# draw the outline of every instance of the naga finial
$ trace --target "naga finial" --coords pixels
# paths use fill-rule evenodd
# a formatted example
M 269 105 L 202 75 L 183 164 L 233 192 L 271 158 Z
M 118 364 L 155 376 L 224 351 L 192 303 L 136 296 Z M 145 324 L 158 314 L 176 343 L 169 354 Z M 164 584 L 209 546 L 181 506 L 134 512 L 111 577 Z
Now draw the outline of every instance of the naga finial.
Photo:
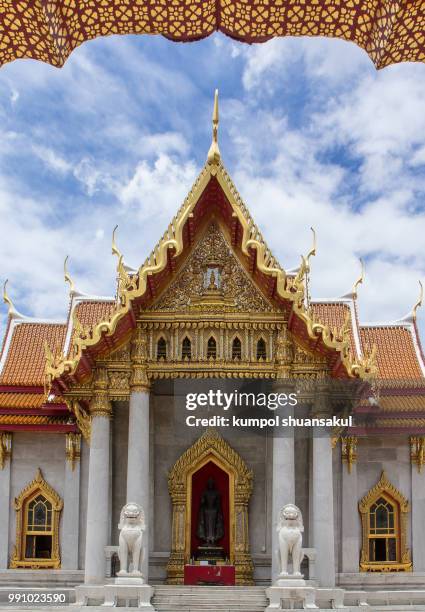
M 218 131 L 219 119 L 218 96 L 218 89 L 215 90 L 213 113 L 212 120 L 213 127 L 212 132 L 212 142 L 209 150 L 207 159 L 209 164 L 217 164 L 220 160 L 220 152 L 218 144 Z
M 306 257 L 307 264 L 309 265 L 309 262 L 311 257 L 316 255 L 317 242 L 316 241 L 316 233 L 313 227 L 309 228 L 311 229 L 313 237 L 313 242 L 311 250 L 309 252 Z
M 117 224 L 114 228 L 112 235 L 112 254 L 117 256 L 119 260 L 122 256 L 122 255 L 120 251 L 117 246 L 115 238 L 116 234 L 116 230 L 118 229 L 118 225 Z
M 5 280 L 3 287 L 3 299 L 4 303 L 8 306 L 8 315 L 12 318 L 22 318 L 22 316 L 16 309 L 7 291 L 8 279 Z
M 67 255 L 64 261 L 64 279 L 69 285 L 70 289 L 70 293 L 74 293 L 75 289 L 75 285 L 69 273 L 67 265 L 69 257 L 68 255 Z
M 352 295 L 353 295 L 353 299 L 357 299 L 357 294 L 358 296 L 357 290 L 359 286 L 363 283 L 365 276 L 365 268 L 364 261 L 361 257 L 359 260 L 361 265 L 361 272 L 359 277 L 356 281 L 353 286 Z
M 416 320 L 417 316 L 417 312 L 418 308 L 422 306 L 423 302 L 424 295 L 424 291 L 422 282 L 419 279 L 419 286 L 420 288 L 419 297 L 412 310 L 412 316 L 413 320 Z

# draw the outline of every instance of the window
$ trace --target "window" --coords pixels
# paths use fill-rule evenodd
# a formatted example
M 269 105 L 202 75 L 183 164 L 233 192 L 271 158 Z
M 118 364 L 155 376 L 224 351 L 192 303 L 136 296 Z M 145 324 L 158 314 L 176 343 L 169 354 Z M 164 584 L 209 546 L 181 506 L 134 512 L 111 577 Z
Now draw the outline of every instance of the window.
M 216 341 L 214 337 L 210 337 L 207 344 L 207 358 L 210 359 L 216 359 L 217 355 L 217 350 Z
M 27 504 L 25 539 L 25 559 L 50 559 L 52 551 L 52 539 L 53 535 L 52 524 L 52 505 L 44 496 L 40 494 Z
M 266 349 L 266 344 L 263 338 L 260 338 L 257 343 L 257 349 L 256 356 L 257 360 L 265 360 L 267 356 Z
M 63 503 L 60 497 L 45 481 L 40 470 L 38 470 L 36 477 L 21 493 L 15 501 L 15 507 L 17 512 L 16 527 L 16 542 L 14 554 L 9 567 L 14 568 L 26 567 L 35 569 L 42 568 L 60 568 L 59 541 L 59 521 Z
M 397 544 L 396 524 L 397 514 L 397 508 L 382 496 L 370 507 L 369 514 L 369 560 L 372 562 L 380 562 L 397 561 L 397 556 L 396 552 Z
M 232 359 L 235 360 L 240 360 L 241 358 L 241 342 L 239 338 L 235 337 L 232 343 Z
M 406 522 L 409 509 L 409 503 L 403 496 L 388 480 L 384 472 L 380 480 L 359 503 L 359 509 L 362 521 L 363 541 L 360 566 L 361 571 L 411 571 L 412 564 L 410 560 L 410 554 L 406 544 Z
M 162 337 L 158 339 L 157 346 L 157 360 L 161 359 L 165 360 L 167 356 L 167 345 L 166 340 Z
M 191 359 L 192 354 L 191 349 L 191 343 L 190 339 L 186 336 L 183 340 L 182 345 L 182 359 Z

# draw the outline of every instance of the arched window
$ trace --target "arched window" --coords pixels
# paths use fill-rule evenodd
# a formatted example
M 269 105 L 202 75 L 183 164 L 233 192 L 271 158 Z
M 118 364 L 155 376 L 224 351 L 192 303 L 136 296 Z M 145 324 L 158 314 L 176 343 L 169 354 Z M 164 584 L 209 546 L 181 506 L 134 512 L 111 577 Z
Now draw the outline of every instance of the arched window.
M 232 343 L 232 359 L 235 360 L 240 360 L 241 358 L 241 340 L 237 337 L 235 337 Z
M 207 357 L 208 359 L 213 358 L 211 359 L 216 359 L 217 355 L 217 349 L 216 342 L 215 338 L 211 336 L 208 341 L 207 346 Z
M 407 571 L 411 569 L 410 554 L 406 545 L 406 521 L 409 508 L 409 503 L 402 495 L 388 480 L 384 472 L 380 480 L 359 503 L 359 508 L 362 520 L 363 542 L 360 567 L 361 571 Z
M 157 346 L 157 360 L 161 359 L 165 360 L 167 356 L 167 345 L 166 340 L 162 337 L 158 339 Z
M 182 358 L 185 359 L 191 359 L 192 354 L 191 347 L 191 343 L 190 339 L 186 336 L 183 340 L 182 345 Z
M 257 360 L 265 360 L 267 356 L 266 349 L 266 344 L 264 339 L 260 338 L 257 343 L 257 347 L 256 356 Z
M 10 563 L 11 568 L 27 567 L 36 568 L 60 568 L 59 541 L 59 519 L 63 504 L 61 498 L 45 481 L 39 468 L 35 478 L 21 493 L 15 501 L 15 508 L 17 512 L 16 529 L 16 542 L 14 554 Z

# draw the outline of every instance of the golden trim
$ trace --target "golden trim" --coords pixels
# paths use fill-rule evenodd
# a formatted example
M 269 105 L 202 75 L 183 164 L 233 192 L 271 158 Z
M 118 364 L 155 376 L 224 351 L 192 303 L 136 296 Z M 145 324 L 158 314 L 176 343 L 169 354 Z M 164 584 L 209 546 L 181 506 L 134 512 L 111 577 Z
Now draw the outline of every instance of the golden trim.
M 192 477 L 197 472 L 205 465 L 211 461 L 221 469 L 226 472 L 229 478 L 229 522 L 230 532 L 229 536 L 230 560 L 232 565 L 234 562 L 234 532 L 235 522 L 234 518 L 235 510 L 234 506 L 235 478 L 234 472 L 212 451 L 210 454 L 203 458 L 204 459 L 187 472 L 186 483 L 187 490 L 186 503 L 187 510 L 186 515 L 185 552 L 184 559 L 186 564 L 190 561 L 191 553 L 191 518 L 192 496 Z
M 229 501 L 234 510 L 230 512 L 231 522 L 231 532 L 230 537 L 231 547 L 230 556 L 235 566 L 236 576 L 236 585 L 248 585 L 253 584 L 253 564 L 249 549 L 248 516 L 248 503 L 252 490 L 253 473 L 247 467 L 243 460 L 215 430 L 208 429 L 177 461 L 169 474 L 168 485 L 173 504 L 172 543 L 171 552 L 167 567 L 167 582 L 171 584 L 182 584 L 184 580 L 184 565 L 190 558 L 190 516 L 191 504 L 190 485 L 192 475 L 208 461 L 212 460 L 233 477 L 228 481 L 231 486 Z
M 356 436 L 345 436 L 341 438 L 341 447 L 342 461 L 347 464 L 348 473 L 351 475 L 352 467 L 357 461 L 357 441 L 358 441 Z
M 212 176 L 218 181 L 233 210 L 233 214 L 240 222 L 243 232 L 241 244 L 241 250 L 248 258 L 254 249 L 257 269 L 264 274 L 276 278 L 276 292 L 278 296 L 292 303 L 294 314 L 302 320 L 306 327 L 309 338 L 315 341 L 322 340 L 326 347 L 339 353 L 341 361 L 349 375 L 364 378 L 372 377 L 376 372 L 376 350 L 357 361 L 352 357 L 348 333 L 341 339 L 326 325 L 315 321 L 305 304 L 305 277 L 308 266 L 304 258 L 301 271 L 296 278 L 289 278 L 270 252 L 221 161 L 217 161 L 213 164 L 207 162 L 200 173 L 186 199 L 152 253 L 135 274 L 130 276 L 126 271 L 120 255 L 118 267 L 118 297 L 116 309 L 108 318 L 88 330 L 77 325 L 75 337 L 69 358 L 63 355 L 59 360 L 47 354 L 46 367 L 46 376 L 49 383 L 65 373 L 72 375 L 76 370 L 83 352 L 88 347 L 96 345 L 102 337 L 113 335 L 120 320 L 131 310 L 133 301 L 146 293 L 148 277 L 165 269 L 169 260 L 168 250 L 172 251 L 173 258 L 179 256 L 183 250 L 183 229 Z
M 0 470 L 3 470 L 8 460 L 10 461 L 12 456 L 12 433 L 8 432 L 0 432 Z
M 401 492 L 394 487 L 387 477 L 384 470 L 379 481 L 359 502 L 359 511 L 361 515 L 362 525 L 362 547 L 360 565 L 360 571 L 365 572 L 377 572 L 412 571 L 412 563 L 409 549 L 407 546 L 407 520 L 410 508 L 409 501 L 403 496 Z M 370 560 L 369 553 L 369 541 L 371 537 L 369 522 L 369 514 L 370 508 L 381 496 L 396 505 L 398 517 L 395 535 L 397 542 L 397 560 L 394 562 L 374 562 Z
M 70 463 L 72 472 L 74 471 L 76 463 L 80 461 L 81 455 L 81 434 L 77 433 L 66 433 L 66 460 Z
M 418 472 L 421 473 L 422 468 L 425 464 L 425 437 L 421 436 L 412 436 L 409 438 L 410 446 L 410 451 L 411 463 L 417 465 Z
M 40 569 L 49 568 L 58 569 L 61 565 L 59 546 L 59 524 L 60 514 L 63 507 L 63 501 L 54 489 L 45 481 L 45 480 L 39 467 L 33 481 L 28 484 L 15 499 L 16 521 L 16 541 L 13 554 L 10 563 L 10 569 L 23 568 Z M 52 552 L 51 559 L 25 558 L 25 539 L 27 532 L 27 514 L 26 509 L 29 502 L 39 494 L 43 495 L 51 504 L 53 513 L 51 534 L 52 536 Z
M 365 277 L 365 268 L 364 261 L 361 257 L 359 260 L 361 265 L 361 271 L 360 275 L 356 281 L 353 286 L 352 293 L 353 299 L 356 300 L 358 296 L 358 287 L 362 284 L 363 284 Z

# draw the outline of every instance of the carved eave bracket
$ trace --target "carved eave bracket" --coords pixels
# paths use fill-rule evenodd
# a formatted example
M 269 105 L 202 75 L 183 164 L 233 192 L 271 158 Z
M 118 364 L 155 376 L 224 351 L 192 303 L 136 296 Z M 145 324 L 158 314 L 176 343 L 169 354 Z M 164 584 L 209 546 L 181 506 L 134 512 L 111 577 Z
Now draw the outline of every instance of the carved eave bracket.
M 10 461 L 12 456 L 12 433 L 8 432 L 0 432 L 0 470 L 3 470 L 5 468 L 7 461 Z
M 349 474 L 351 474 L 353 465 L 357 462 L 357 445 L 358 441 L 356 436 L 345 436 L 341 438 L 341 449 L 342 461 L 346 464 L 347 468 Z
M 425 437 L 421 436 L 413 436 L 409 438 L 410 446 L 410 453 L 411 461 L 412 465 L 416 465 L 419 473 L 421 473 L 422 469 L 425 464 Z

